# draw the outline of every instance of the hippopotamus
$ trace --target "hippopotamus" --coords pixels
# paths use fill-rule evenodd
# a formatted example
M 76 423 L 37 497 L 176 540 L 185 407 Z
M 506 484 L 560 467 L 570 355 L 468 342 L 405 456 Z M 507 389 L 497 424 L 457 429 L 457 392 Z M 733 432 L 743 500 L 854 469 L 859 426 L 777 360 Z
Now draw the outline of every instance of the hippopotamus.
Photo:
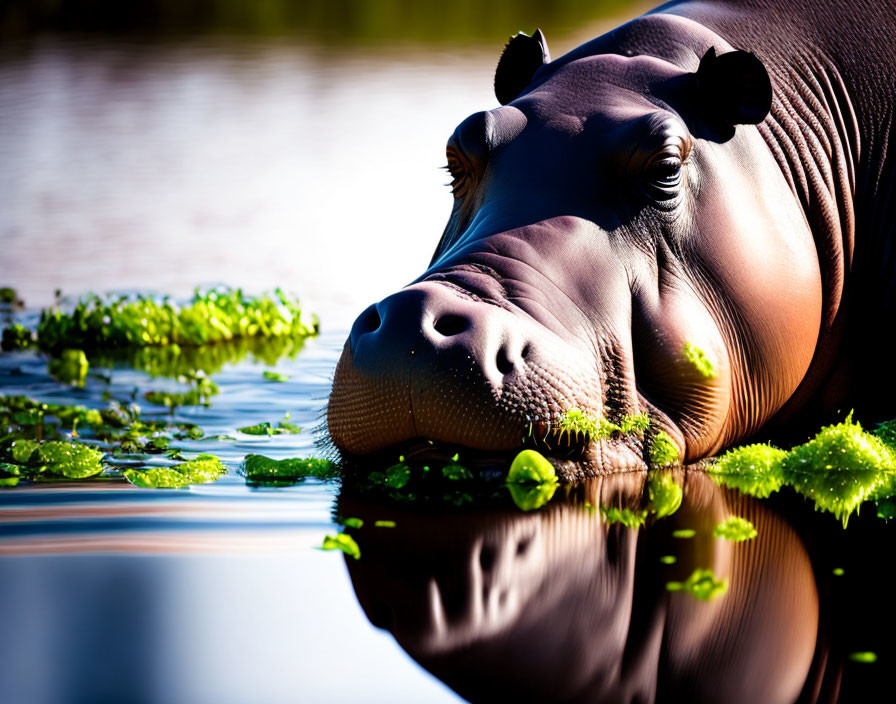
M 896 13 L 892 3 L 778 0 L 685 0 L 666 4 L 551 61 L 544 34 L 516 35 L 506 46 L 494 76 L 499 106 L 466 117 L 447 141 L 447 160 L 454 200 L 450 217 L 427 269 L 415 281 L 361 313 L 352 328 L 335 372 L 327 413 L 328 436 L 345 457 L 369 456 L 419 444 L 500 458 L 536 441 L 547 451 L 572 453 L 595 473 L 650 465 L 650 439 L 664 432 L 682 462 L 694 462 L 752 437 L 772 437 L 860 403 L 866 413 L 878 412 L 894 383 L 893 366 L 867 333 L 893 307 L 893 147 Z M 571 409 L 616 424 L 634 414 L 646 414 L 651 424 L 645 433 L 562 433 L 557 421 Z

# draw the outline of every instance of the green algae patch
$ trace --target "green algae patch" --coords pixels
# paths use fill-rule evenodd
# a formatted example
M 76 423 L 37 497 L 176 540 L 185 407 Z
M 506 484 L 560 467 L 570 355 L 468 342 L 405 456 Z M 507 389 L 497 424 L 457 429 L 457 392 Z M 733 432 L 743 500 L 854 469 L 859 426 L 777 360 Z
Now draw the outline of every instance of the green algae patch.
M 648 513 L 646 509 L 638 511 L 630 508 L 608 507 L 601 506 L 600 511 L 605 523 L 609 525 L 618 524 L 622 525 L 628 528 L 639 528 L 645 524 Z
M 528 449 L 520 452 L 513 460 L 506 479 L 506 485 L 514 502 L 521 510 L 526 511 L 534 510 L 546 504 L 553 496 L 558 485 L 556 472 L 553 466 L 548 460 L 535 450 Z
M 696 530 L 692 529 L 679 529 L 672 532 L 672 537 L 680 539 L 690 539 L 696 536 Z
M 685 360 L 691 364 L 704 378 L 710 379 L 716 377 L 716 372 L 714 364 L 706 353 L 691 342 L 686 342 L 682 349 L 682 354 Z
M 782 467 L 783 459 L 787 456 L 787 452 L 766 444 L 753 444 L 729 450 L 712 464 L 706 470 L 718 483 L 757 498 L 766 498 L 780 489 L 784 482 Z
M 876 662 L 878 658 L 877 654 L 872 651 L 862 651 L 850 653 L 848 657 L 850 661 L 867 664 L 871 664 Z
M 360 549 L 356 541 L 350 536 L 344 533 L 340 533 L 336 535 L 328 535 L 324 537 L 322 545 L 320 549 L 327 551 L 338 550 L 355 559 L 360 559 Z
M 45 351 L 56 352 L 66 348 L 77 347 L 88 351 L 111 347 L 137 347 L 157 345 L 202 345 L 223 342 L 243 337 L 305 337 L 318 334 L 317 318 L 305 316 L 298 301 L 277 288 L 273 295 L 248 297 L 239 289 L 215 289 L 207 292 L 195 291 L 191 302 L 181 306 L 166 298 L 159 299 L 145 295 L 104 297 L 93 295 L 81 299 L 69 313 L 54 308 L 43 310 L 36 330 L 38 346 Z
M 64 349 L 57 358 L 48 361 L 48 370 L 51 375 L 58 380 L 73 386 L 83 387 L 89 367 L 87 358 L 83 350 L 77 349 Z
M 814 501 L 817 509 L 828 511 L 846 524 L 850 515 L 868 498 L 883 499 L 893 495 L 896 458 L 892 449 L 878 437 L 864 431 L 859 423 L 853 421 L 850 413 L 844 421 L 825 427 L 810 441 L 792 449 L 782 461 L 782 470 L 785 480 L 799 493 Z
M 291 485 L 309 478 L 324 480 L 332 480 L 339 476 L 338 465 L 328 460 L 316 458 L 292 458 L 276 460 L 257 454 L 246 455 L 243 465 L 247 483 L 269 485 Z
M 655 514 L 658 519 L 674 514 L 680 507 L 683 499 L 683 489 L 669 472 L 651 472 L 648 477 L 648 494 L 650 502 L 650 511 Z
M 286 374 L 274 371 L 268 370 L 263 371 L 263 377 L 265 380 L 274 382 L 281 383 L 289 381 L 290 377 Z
M 683 582 L 666 582 L 666 589 L 673 592 L 678 591 L 684 591 L 704 601 L 710 601 L 724 594 L 728 588 L 728 580 L 718 580 L 711 570 L 698 568 Z
M 157 467 L 145 469 L 132 469 L 124 470 L 123 474 L 128 481 L 136 486 L 143 488 L 179 488 L 194 484 L 214 482 L 226 474 L 226 468 L 219 458 L 209 454 L 202 454 L 191 460 L 169 467 Z
M 748 520 L 741 517 L 733 516 L 724 521 L 716 525 L 714 529 L 714 533 L 715 537 L 721 538 L 729 541 L 738 542 L 754 539 L 758 534 L 753 524 Z
M 643 435 L 650 425 L 650 418 L 645 412 L 639 414 L 627 415 L 620 419 L 618 426 L 620 431 L 624 434 L 633 433 L 639 436 Z
M 671 438 L 668 434 L 663 431 L 659 431 L 655 437 L 651 441 L 649 453 L 649 460 L 652 467 L 663 467 L 678 463 L 678 450 Z

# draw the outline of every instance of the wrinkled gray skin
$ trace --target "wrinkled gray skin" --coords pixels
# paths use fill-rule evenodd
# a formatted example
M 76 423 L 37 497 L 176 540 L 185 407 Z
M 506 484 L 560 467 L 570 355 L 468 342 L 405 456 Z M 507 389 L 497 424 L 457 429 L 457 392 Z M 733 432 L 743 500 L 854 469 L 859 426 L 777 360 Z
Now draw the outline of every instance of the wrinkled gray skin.
M 695 461 L 743 439 L 861 403 L 886 400 L 894 366 L 868 342 L 868 321 L 891 314 L 894 173 L 889 144 L 896 79 L 891 39 L 896 28 L 894 3 L 786 2 L 685 2 L 668 4 L 541 67 L 518 97 L 501 107 L 471 116 L 458 127 L 447 146 L 456 199 L 451 217 L 428 270 L 412 284 L 368 309 L 356 321 L 338 366 L 327 410 L 332 441 L 346 456 L 362 456 L 421 440 L 487 452 L 512 453 L 534 434 L 548 450 L 564 444 L 555 431 L 558 415 L 574 406 L 611 419 L 646 411 L 653 422 L 645 439 L 629 434 L 575 448 L 595 472 L 647 465 L 650 439 L 660 429 L 670 434 L 682 461 Z M 721 57 L 737 49 L 755 53 L 771 80 L 773 100 L 767 116 L 737 71 L 714 84 L 698 78 L 698 64 L 711 48 Z M 687 342 L 703 350 L 715 369 L 707 378 L 682 353 Z

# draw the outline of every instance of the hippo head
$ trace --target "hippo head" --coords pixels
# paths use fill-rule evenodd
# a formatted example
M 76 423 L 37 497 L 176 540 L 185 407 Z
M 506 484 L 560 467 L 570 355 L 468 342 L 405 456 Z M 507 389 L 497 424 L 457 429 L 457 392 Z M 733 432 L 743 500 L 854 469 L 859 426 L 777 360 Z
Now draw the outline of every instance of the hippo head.
M 419 443 L 506 455 L 534 442 L 545 452 L 575 457 L 598 471 L 646 466 L 651 439 L 664 431 L 683 461 L 693 461 L 754 433 L 783 407 L 807 374 L 819 334 L 822 303 L 818 257 L 807 221 L 757 126 L 768 114 L 772 97 L 769 75 L 757 57 L 699 33 L 680 31 L 685 20 L 647 16 L 550 63 L 542 34 L 512 39 L 499 65 L 495 88 L 502 106 L 470 116 L 457 127 L 446 148 L 455 204 L 428 269 L 416 281 L 364 311 L 353 326 L 335 374 L 327 417 L 331 441 L 347 456 L 362 456 Z M 564 433 L 560 419 L 571 409 L 618 424 L 622 418 L 646 413 L 651 423 L 646 433 Z M 669 25 L 684 38 L 671 41 Z

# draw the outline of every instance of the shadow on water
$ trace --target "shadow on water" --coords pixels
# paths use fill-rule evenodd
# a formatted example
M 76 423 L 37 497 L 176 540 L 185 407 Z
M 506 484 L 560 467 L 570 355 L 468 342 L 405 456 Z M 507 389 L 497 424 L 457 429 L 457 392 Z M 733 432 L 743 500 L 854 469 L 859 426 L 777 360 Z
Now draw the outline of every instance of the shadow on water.
M 362 558 L 346 560 L 356 595 L 371 623 L 388 631 L 417 662 L 470 701 L 668 701 L 715 702 L 862 701 L 865 692 L 882 692 L 894 657 L 886 546 L 892 544 L 893 526 L 870 516 L 856 517 L 845 531 L 833 517 L 815 512 L 797 496 L 784 494 L 763 502 L 720 487 L 699 471 L 683 475 L 683 503 L 673 515 L 633 528 L 609 521 L 643 505 L 646 477 L 639 474 L 616 475 L 565 488 L 542 511 L 525 514 L 515 510 L 422 511 L 373 503 L 343 490 L 337 512 L 365 520 L 355 534 Z M 755 526 L 757 537 L 740 543 L 714 537 L 715 527 L 732 516 L 744 517 Z M 708 570 L 725 591 L 716 595 L 681 587 L 696 570 Z M 376 528 L 375 519 L 393 519 L 395 528 Z

